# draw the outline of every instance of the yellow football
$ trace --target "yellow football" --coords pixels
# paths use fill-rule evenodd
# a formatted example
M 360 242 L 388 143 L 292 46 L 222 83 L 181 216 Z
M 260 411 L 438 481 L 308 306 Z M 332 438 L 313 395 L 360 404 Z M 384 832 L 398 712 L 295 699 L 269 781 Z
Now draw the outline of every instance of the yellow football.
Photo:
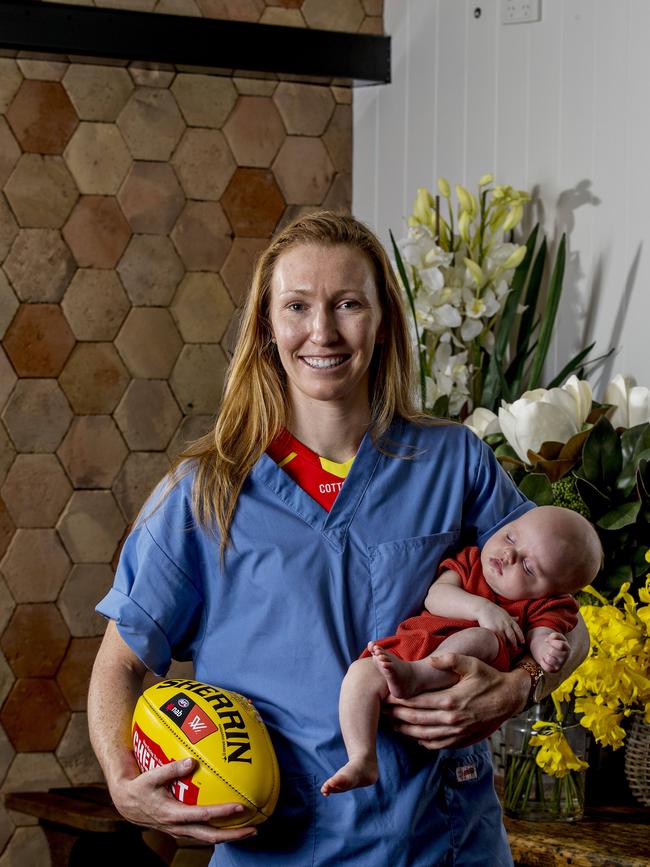
M 163 764 L 189 757 L 196 759 L 193 771 L 186 777 L 176 780 L 171 787 L 172 794 L 183 803 L 204 805 L 235 802 L 244 805 L 245 812 L 229 819 L 213 821 L 218 827 L 231 828 L 259 824 L 267 819 L 274 810 L 279 792 L 279 767 L 268 732 L 252 702 L 237 693 L 197 681 L 177 678 L 164 680 L 145 690 L 138 700 L 133 716 L 132 733 L 134 755 L 142 772 Z

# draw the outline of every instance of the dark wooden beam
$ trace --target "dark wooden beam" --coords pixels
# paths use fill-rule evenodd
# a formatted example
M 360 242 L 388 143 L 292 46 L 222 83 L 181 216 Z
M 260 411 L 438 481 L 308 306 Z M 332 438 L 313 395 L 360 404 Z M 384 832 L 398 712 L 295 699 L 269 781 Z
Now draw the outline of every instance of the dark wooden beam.
M 217 73 L 258 73 L 331 82 L 336 79 L 351 84 L 388 83 L 390 79 L 390 37 L 248 23 L 242 22 L 71 5 L 62 3 L 12 2 L 0 1 L 0 50 L 30 52 L 188 66 Z

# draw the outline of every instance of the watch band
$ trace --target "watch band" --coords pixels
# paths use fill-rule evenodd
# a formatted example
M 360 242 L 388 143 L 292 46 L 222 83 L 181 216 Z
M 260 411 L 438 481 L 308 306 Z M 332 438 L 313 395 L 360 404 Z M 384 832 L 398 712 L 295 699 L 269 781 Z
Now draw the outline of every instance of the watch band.
M 522 711 L 528 710 L 539 702 L 544 684 L 544 671 L 538 663 L 531 659 L 527 659 L 519 662 L 515 667 L 523 669 L 528 673 L 531 679 L 531 683 L 527 701 Z

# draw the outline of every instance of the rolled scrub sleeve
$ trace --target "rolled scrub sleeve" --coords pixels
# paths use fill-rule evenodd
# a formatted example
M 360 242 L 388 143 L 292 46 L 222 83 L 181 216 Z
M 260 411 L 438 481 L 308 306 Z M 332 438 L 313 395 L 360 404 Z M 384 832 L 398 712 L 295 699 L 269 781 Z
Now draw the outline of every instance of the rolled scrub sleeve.
M 181 660 L 192 658 L 192 647 L 200 638 L 203 595 L 199 577 L 202 573 L 195 544 L 195 530 L 188 497 L 188 480 L 184 479 L 161 501 L 162 484 L 158 486 L 143 509 L 142 515 L 124 543 L 112 588 L 96 607 L 97 612 L 115 621 L 121 637 L 144 664 L 157 675 L 164 676 L 173 658 Z

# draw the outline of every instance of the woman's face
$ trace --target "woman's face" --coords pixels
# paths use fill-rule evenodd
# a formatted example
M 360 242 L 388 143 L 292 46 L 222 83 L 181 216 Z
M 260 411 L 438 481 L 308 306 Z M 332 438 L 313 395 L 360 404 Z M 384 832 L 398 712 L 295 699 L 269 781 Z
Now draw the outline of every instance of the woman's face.
M 369 368 L 375 347 L 382 337 L 382 315 L 373 267 L 369 258 L 356 248 L 345 245 L 327 245 L 307 244 L 290 248 L 277 259 L 271 283 L 270 308 L 270 321 L 281 363 L 286 373 L 290 400 L 294 408 L 299 404 L 307 407 L 315 402 L 327 401 L 357 408 L 368 405 Z

